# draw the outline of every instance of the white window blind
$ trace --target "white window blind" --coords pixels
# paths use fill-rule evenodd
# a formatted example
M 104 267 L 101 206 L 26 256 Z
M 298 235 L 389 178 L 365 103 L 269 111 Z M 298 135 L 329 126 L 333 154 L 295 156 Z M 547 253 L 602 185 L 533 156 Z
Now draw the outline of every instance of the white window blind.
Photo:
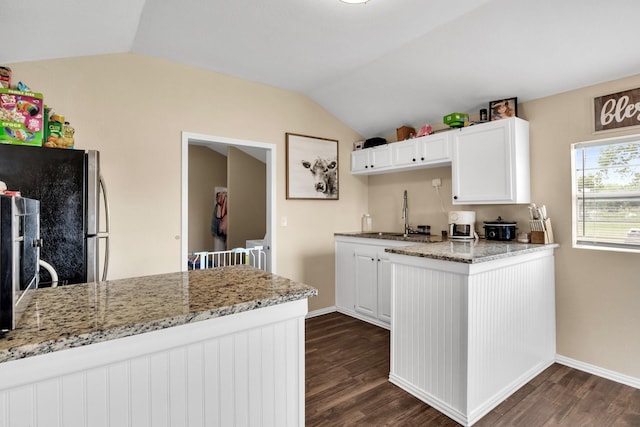
M 581 247 L 640 252 L 640 135 L 630 137 L 573 144 L 573 154 L 574 172 L 572 189 L 574 197 L 573 216 L 573 241 L 575 247 Z

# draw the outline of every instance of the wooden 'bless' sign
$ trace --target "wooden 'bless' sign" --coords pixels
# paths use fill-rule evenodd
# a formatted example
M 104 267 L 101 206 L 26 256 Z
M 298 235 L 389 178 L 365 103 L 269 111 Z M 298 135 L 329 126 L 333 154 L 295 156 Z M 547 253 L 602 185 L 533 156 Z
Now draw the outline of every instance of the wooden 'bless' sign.
M 594 98 L 594 118 L 595 122 L 594 131 L 601 131 L 640 125 L 640 88 L 629 90 L 608 95 Z

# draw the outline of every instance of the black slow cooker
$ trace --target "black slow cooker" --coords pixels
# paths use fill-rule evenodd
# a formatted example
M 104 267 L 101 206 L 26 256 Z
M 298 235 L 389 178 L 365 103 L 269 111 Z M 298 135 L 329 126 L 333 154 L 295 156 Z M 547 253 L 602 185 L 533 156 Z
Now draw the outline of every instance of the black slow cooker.
M 516 222 L 508 221 L 504 221 L 500 216 L 494 221 L 485 221 L 483 226 L 485 233 L 485 239 L 490 240 L 507 241 L 515 239 L 516 235 Z

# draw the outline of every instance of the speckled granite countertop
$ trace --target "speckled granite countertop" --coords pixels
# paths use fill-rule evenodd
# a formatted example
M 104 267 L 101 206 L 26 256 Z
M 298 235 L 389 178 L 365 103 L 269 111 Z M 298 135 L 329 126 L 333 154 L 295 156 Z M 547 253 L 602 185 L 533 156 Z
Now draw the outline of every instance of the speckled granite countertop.
M 218 317 L 306 298 L 317 295 L 316 288 L 246 266 L 234 266 L 117 280 L 98 283 L 82 284 L 40 289 L 36 290 L 17 328 L 0 339 L 0 362 L 22 358 L 114 339 Z
M 389 240 L 416 241 L 416 245 L 400 247 L 386 248 L 384 251 L 399 254 L 471 264 L 484 262 L 559 247 L 559 244 L 540 244 L 520 243 L 513 241 L 497 241 L 480 239 L 476 241 L 451 240 L 443 241 L 438 237 L 434 237 L 429 241 L 423 237 L 423 243 L 419 243 L 420 237 L 412 239 L 412 234 L 407 237 L 383 234 L 378 236 L 374 233 L 356 233 L 335 233 L 336 236 L 371 238 Z
M 432 243 L 385 249 L 386 252 L 394 253 L 404 255 L 413 256 L 472 264 L 490 261 L 554 248 L 560 246 L 556 244 L 549 244 L 548 245 L 523 243 L 480 240 L 476 241 L 451 241 Z

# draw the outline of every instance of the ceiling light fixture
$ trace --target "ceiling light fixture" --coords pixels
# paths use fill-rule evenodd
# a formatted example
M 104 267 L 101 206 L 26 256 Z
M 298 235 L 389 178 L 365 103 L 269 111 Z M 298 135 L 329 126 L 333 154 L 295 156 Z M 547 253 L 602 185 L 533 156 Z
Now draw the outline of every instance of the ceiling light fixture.
M 345 3 L 352 4 L 361 4 L 366 3 L 370 0 L 339 0 Z

